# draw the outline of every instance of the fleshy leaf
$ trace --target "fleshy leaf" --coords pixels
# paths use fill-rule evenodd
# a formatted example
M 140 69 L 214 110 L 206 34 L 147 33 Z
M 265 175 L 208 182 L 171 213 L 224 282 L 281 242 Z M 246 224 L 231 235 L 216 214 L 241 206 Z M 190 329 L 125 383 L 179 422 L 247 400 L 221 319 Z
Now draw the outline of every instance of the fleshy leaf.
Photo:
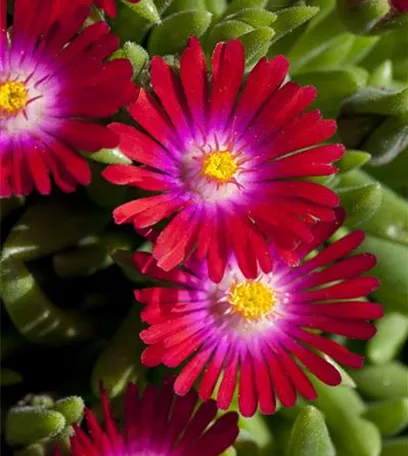
M 6 258 L 10 256 L 23 261 L 28 261 L 43 257 L 73 244 L 84 236 L 100 231 L 108 222 L 110 218 L 108 213 L 99 211 L 86 205 L 74 204 L 65 199 L 57 199 L 47 198 L 30 205 L 8 235 L 2 249 L 2 257 Z
M 328 430 L 323 415 L 319 410 L 312 406 L 306 406 L 300 412 L 293 426 L 290 438 L 288 444 L 287 456 L 334 456 L 336 451 L 330 438 Z
M 84 411 L 84 402 L 82 398 L 78 396 L 73 396 L 64 398 L 57 401 L 54 406 L 54 410 L 62 414 L 65 418 L 67 425 L 78 423 L 81 421 Z
M 16 328 L 23 336 L 36 343 L 55 344 L 62 344 L 71 343 L 88 337 L 90 332 L 90 326 L 78 317 L 71 315 L 56 307 L 45 295 L 33 277 L 23 264 L 14 258 L 2 259 L 1 266 L 1 296 L 5 309 L 13 322 Z
M 400 362 L 396 361 L 376 366 L 368 366 L 361 370 L 352 372 L 352 375 L 362 393 L 368 397 L 379 400 L 394 399 L 398 399 L 407 396 L 408 376 L 408 368 Z
M 344 393 L 346 390 L 355 394 L 350 397 L 358 396 L 356 392 L 343 386 L 334 387 L 330 387 L 315 379 L 311 379 L 318 393 L 318 398 L 314 401 L 314 405 L 322 411 L 325 417 L 334 443 L 338 449 L 342 449 L 344 453 L 350 456 L 368 456 L 379 455 L 381 448 L 381 439 L 380 434 L 376 426 L 370 422 L 358 416 L 356 408 L 358 402 L 350 401 Z
M 371 219 L 381 206 L 381 201 L 382 193 L 381 186 L 378 182 L 373 184 L 370 184 L 356 188 L 337 190 L 341 201 L 341 205 L 346 211 L 346 218 L 345 223 L 349 228 L 353 228 L 357 227 Z
M 369 360 L 373 363 L 380 364 L 388 362 L 395 358 L 408 337 L 408 318 L 399 313 L 392 312 L 385 315 L 377 324 L 377 331 L 376 336 L 369 341 L 367 345 L 367 355 Z
M 63 430 L 66 425 L 66 421 L 63 415 L 59 412 L 39 407 L 15 407 L 9 411 L 6 418 L 5 429 L 6 441 L 11 445 L 28 445 L 42 439 L 54 437 Z
M 137 380 L 139 386 L 143 381 L 146 369 L 142 364 L 140 358 L 144 345 L 139 336 L 139 333 L 142 328 L 140 320 L 140 310 L 134 304 L 128 315 L 124 319 L 113 339 L 99 357 L 93 369 L 91 382 L 93 391 L 97 396 L 99 392 L 99 382 L 102 381 L 104 386 L 108 391 L 110 396 L 114 397 L 122 393 L 129 382 Z
M 372 404 L 365 412 L 363 416 L 367 419 L 375 424 L 379 429 L 382 435 L 387 436 L 392 436 L 397 434 L 408 426 L 408 398 L 401 398 Z
M 23 377 L 17 372 L 11 369 L 5 368 L 1 368 L 0 373 L 0 386 L 2 387 L 6 386 L 10 386 L 21 383 L 23 381 Z
M 148 46 L 148 50 L 151 55 L 163 55 L 176 53 L 180 51 L 186 46 L 189 36 L 194 36 L 201 37 L 210 25 L 212 14 L 206 11 L 192 10 L 188 10 L 166 17 L 161 24 L 154 28 L 150 36 Z
M 346 150 L 343 156 L 340 160 L 336 162 L 335 166 L 338 168 L 341 173 L 345 173 L 361 167 L 370 160 L 371 156 L 370 154 L 364 151 L 354 150 Z

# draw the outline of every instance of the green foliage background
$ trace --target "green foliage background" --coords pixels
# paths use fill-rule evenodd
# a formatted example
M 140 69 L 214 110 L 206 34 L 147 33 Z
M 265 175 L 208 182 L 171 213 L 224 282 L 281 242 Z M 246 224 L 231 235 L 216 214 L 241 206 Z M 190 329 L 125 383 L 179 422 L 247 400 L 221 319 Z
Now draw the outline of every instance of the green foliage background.
M 375 253 L 378 259 L 377 273 L 383 285 L 371 298 L 382 303 L 386 316 L 378 323 L 378 334 L 368 343 L 339 340 L 367 357 L 366 366 L 359 372 L 344 372 L 342 386 L 331 388 L 313 380 L 320 397 L 310 405 L 301 401 L 292 409 L 281 409 L 272 417 L 257 416 L 239 421 L 242 431 L 235 447 L 228 450 L 227 455 L 348 456 L 406 456 L 408 452 L 408 372 L 407 365 L 408 307 L 408 88 L 408 39 L 406 14 L 389 18 L 389 3 L 371 0 L 363 7 L 351 7 L 348 1 L 320 0 L 300 1 L 280 0 L 143 0 L 136 5 L 120 0 L 118 15 L 110 24 L 120 37 L 122 46 L 113 57 L 126 57 L 133 63 L 135 83 L 149 86 L 149 57 L 156 54 L 163 55 L 177 69 L 177 58 L 191 35 L 200 36 L 209 57 L 216 42 L 239 37 L 245 46 L 248 72 L 261 57 L 285 54 L 291 63 L 290 77 L 301 84 L 314 84 L 320 92 L 315 104 L 326 116 L 338 119 L 339 131 L 334 141 L 344 141 L 348 151 L 338 165 L 340 173 L 322 181 L 338 192 L 348 215 L 342 233 L 358 227 L 368 233 L 363 249 Z M 71 195 L 64 195 L 55 190 L 51 197 L 32 196 L 1 201 L 2 240 L 1 269 L 2 326 L 1 351 L 2 432 L 4 451 L 21 456 L 44 456 L 56 441 L 68 448 L 68 437 L 72 424 L 81 421 L 84 401 L 98 409 L 98 381 L 102 380 L 117 403 L 128 381 L 159 382 L 168 374 L 166 369 L 145 369 L 139 360 L 143 346 L 137 335 L 141 326 L 137 307 L 133 301 L 131 290 L 146 279 L 132 270 L 131 251 L 150 247 L 130 229 L 113 226 L 110 213 L 113 208 L 138 192 L 111 186 L 99 176 L 106 163 L 126 163 L 127 159 L 117 150 L 104 150 L 88 157 L 92 161 L 93 179 L 90 186 Z M 95 9 L 88 22 L 100 19 L 101 13 Z M 122 111 L 116 119 L 130 121 Z

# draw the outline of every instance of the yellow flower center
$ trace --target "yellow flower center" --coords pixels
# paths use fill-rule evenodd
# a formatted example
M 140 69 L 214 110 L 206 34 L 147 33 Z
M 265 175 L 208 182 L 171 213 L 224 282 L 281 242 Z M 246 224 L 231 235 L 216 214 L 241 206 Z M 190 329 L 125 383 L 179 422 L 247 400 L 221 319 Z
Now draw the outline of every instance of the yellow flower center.
M 224 184 L 228 182 L 234 175 L 238 169 L 238 165 L 236 159 L 234 155 L 228 151 L 218 151 L 206 155 L 203 161 L 202 173 L 206 177 L 217 181 Z
M 268 286 L 256 281 L 248 281 L 238 284 L 236 283 L 231 287 L 229 301 L 235 311 L 240 313 L 244 318 L 250 321 L 257 321 L 269 313 L 276 303 L 276 295 Z
M 25 108 L 26 104 L 27 104 L 28 92 L 25 86 L 22 82 L 8 81 L 0 85 L 0 109 L 6 113 L 7 116 L 12 115 L 21 110 Z

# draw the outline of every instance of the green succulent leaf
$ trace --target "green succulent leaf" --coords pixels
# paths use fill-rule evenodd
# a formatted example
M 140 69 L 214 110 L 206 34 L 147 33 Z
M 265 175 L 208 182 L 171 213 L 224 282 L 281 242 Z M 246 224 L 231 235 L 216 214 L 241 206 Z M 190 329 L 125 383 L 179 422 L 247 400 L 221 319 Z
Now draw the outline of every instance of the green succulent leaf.
M 46 438 L 52 438 L 61 432 L 66 425 L 66 421 L 63 415 L 57 411 L 46 409 L 39 407 L 16 407 L 9 411 L 6 418 L 5 429 L 6 440 L 11 446 L 20 445 L 28 445 Z
M 258 60 L 267 54 L 271 39 L 273 37 L 274 33 L 273 29 L 266 27 L 262 27 L 254 30 L 245 34 L 240 36 L 240 40 L 244 46 L 245 49 L 246 67 L 248 69 L 255 65 Z
M 23 377 L 17 372 L 11 369 L 5 368 L 1 368 L 0 371 L 0 385 L 1 387 L 6 386 L 10 386 L 18 384 L 22 382 L 23 381 Z
M 346 150 L 343 156 L 340 160 L 336 162 L 336 167 L 339 169 L 340 173 L 345 173 L 357 169 L 361 167 L 370 160 L 371 156 L 370 154 L 364 151 L 354 150 Z
M 384 308 L 388 311 L 396 311 L 408 316 L 408 289 L 407 285 L 408 281 L 408 268 L 406 267 L 408 255 L 408 246 L 399 244 L 383 239 L 369 235 L 366 235 L 365 241 L 359 250 L 374 253 L 377 258 L 377 266 L 372 270 L 372 274 L 380 278 L 381 286 L 373 293 L 373 297 L 383 304 Z
M 149 61 L 149 55 L 145 49 L 141 46 L 131 41 L 126 41 L 120 49 L 115 53 L 115 57 L 120 58 L 125 58 L 129 60 L 132 66 L 133 70 L 133 79 L 137 80 L 141 72 L 145 68 Z
M 358 416 L 364 406 L 360 402 L 361 400 L 356 392 L 344 386 L 339 386 L 334 388 L 325 385 L 319 381 L 311 379 L 318 393 L 318 398 L 314 401 L 314 405 L 321 410 L 325 417 L 330 431 L 330 434 L 337 449 L 344 451 L 344 454 L 351 456 L 368 456 L 379 455 L 381 448 L 381 437 L 379 431 L 375 425 L 368 421 Z M 344 392 L 348 390 L 348 394 Z
M 382 195 L 382 202 L 380 207 L 371 219 L 367 222 L 360 225 L 360 228 L 370 234 L 386 239 L 406 245 L 408 245 L 408 203 L 385 185 L 381 185 Z M 379 182 L 366 173 L 360 170 L 354 170 L 340 176 L 338 184 L 338 190 L 344 190 L 372 185 Z
M 376 87 L 386 87 L 392 85 L 393 75 L 393 64 L 391 60 L 387 59 L 380 64 L 372 73 L 369 80 L 369 85 Z
M 352 372 L 352 375 L 362 393 L 368 397 L 378 400 L 399 399 L 408 396 L 408 368 L 399 362 L 394 361 L 383 365 L 368 366 L 361 370 Z
M 287 456 L 334 456 L 336 451 L 330 437 L 325 421 L 324 417 L 319 410 L 312 406 L 306 406 L 300 412 L 293 426 L 288 445 Z
M 116 17 L 111 20 L 112 30 L 116 35 L 120 37 L 121 43 L 125 43 L 127 41 L 132 41 L 140 44 L 147 33 L 153 26 L 161 23 L 161 18 L 153 0 L 142 0 L 137 3 L 130 3 L 124 0 L 119 1 L 117 7 L 118 11 Z
M 387 15 L 390 10 L 390 3 L 386 0 L 368 0 L 364 2 L 353 2 L 350 0 L 337 0 L 338 13 L 348 28 L 354 33 L 363 35 L 371 33 L 377 24 L 381 22 L 383 18 Z
M 363 113 L 366 114 L 374 114 L 386 116 L 396 116 L 406 114 L 408 111 L 408 88 L 398 92 L 392 91 L 385 89 L 373 87 L 368 87 L 361 90 L 352 97 L 345 101 L 342 110 L 346 115 Z
M 397 356 L 399 351 L 407 339 L 408 335 L 408 318 L 399 313 L 393 312 L 385 315 L 377 324 L 377 335 L 369 341 L 367 345 L 367 355 L 369 360 L 373 363 L 378 364 L 382 364 L 390 361 Z
M 110 149 L 102 149 L 95 153 L 89 154 L 87 153 L 83 155 L 90 160 L 106 164 L 130 164 L 133 162 L 128 158 L 117 148 Z
M 205 3 L 207 11 L 211 12 L 215 18 L 216 18 L 222 15 L 225 11 L 227 7 L 227 0 L 205 0 Z
M 388 117 L 373 133 L 364 144 L 363 148 L 372 155 L 371 164 L 376 166 L 388 163 L 394 159 L 408 147 L 408 113 L 407 115 L 396 117 Z
M 408 449 L 408 437 L 401 437 L 389 440 L 384 442 L 382 451 L 380 456 L 406 456 Z
M 160 23 L 161 19 L 154 1 L 152 0 L 142 0 L 136 3 L 133 3 L 126 0 L 119 0 L 119 2 L 125 5 L 132 12 L 139 17 L 146 19 L 152 23 L 156 24 Z
M 362 187 L 338 190 L 341 202 L 341 206 L 346 209 L 346 218 L 345 223 L 350 229 L 357 227 L 371 219 L 381 206 L 381 200 L 382 194 L 381 185 L 378 183 L 364 185 Z
M 300 6 L 296 6 L 276 11 L 277 17 L 273 27 L 275 31 L 275 35 L 272 41 L 273 43 L 280 39 L 287 34 L 292 32 L 293 30 L 309 20 L 313 17 L 319 12 L 319 8 L 311 6 L 302 5 Z
M 7 216 L 15 210 L 23 206 L 25 202 L 25 198 L 21 197 L 11 197 L 13 198 L 1 199 L 0 200 L 0 220 L 1 222 L 6 219 Z
M 45 295 L 23 263 L 13 258 L 2 259 L 1 266 L 1 296 L 5 309 L 19 332 L 28 339 L 36 343 L 55 344 L 63 344 L 70 343 L 89 337 L 90 327 L 84 321 L 57 308 Z
M 140 310 L 134 305 L 106 349 L 101 353 L 93 369 L 91 382 L 92 390 L 95 395 L 99 396 L 99 383 L 102 381 L 110 396 L 114 397 L 122 393 L 125 389 L 129 382 L 133 382 L 137 381 L 139 385 L 143 383 L 146 370 L 140 359 L 140 354 L 145 346 L 139 336 L 142 326 L 140 320 Z
M 85 407 L 84 402 L 82 398 L 78 396 L 71 396 L 57 401 L 54 406 L 54 410 L 62 414 L 65 418 L 67 425 L 75 424 L 80 422 L 83 416 Z
M 293 79 L 303 85 L 311 84 L 317 88 L 318 94 L 316 105 L 324 112 L 326 116 L 337 116 L 341 106 L 341 102 L 355 93 L 366 84 L 368 77 L 367 71 L 358 67 L 350 67 L 346 69 L 307 72 L 296 75 Z
M 383 436 L 392 436 L 399 433 L 408 426 L 408 398 L 400 398 L 373 404 L 366 410 L 363 416 L 377 426 Z
M 162 55 L 171 54 L 179 52 L 185 47 L 190 36 L 194 36 L 201 37 L 210 25 L 212 14 L 206 11 L 192 10 L 189 10 L 171 15 L 164 19 L 162 23 L 153 29 L 149 39 L 148 48 L 150 55 Z
M 236 13 L 244 9 L 253 8 L 261 9 L 265 7 L 267 3 L 267 0 L 233 0 L 233 1 L 229 3 L 225 11 L 224 16 L 228 16 L 232 14 Z
M 166 16 L 167 16 L 184 11 L 189 10 L 197 10 L 206 11 L 206 9 L 205 0 L 173 0 L 172 4 L 170 6 L 166 11 Z
M 228 41 L 236 38 L 249 32 L 253 30 L 253 27 L 247 23 L 237 20 L 227 20 L 222 22 L 221 22 L 213 27 L 208 37 L 209 49 L 212 50 L 218 42 L 223 41 Z
M 260 27 L 267 27 L 273 23 L 276 20 L 277 16 L 276 14 L 271 12 L 254 8 L 249 8 L 240 11 L 226 18 L 228 20 L 236 20 L 241 21 L 255 28 Z
M 43 445 L 39 444 L 33 444 L 23 449 L 14 451 L 13 456 L 45 456 L 46 454 L 46 450 Z
M 2 257 L 6 258 L 12 256 L 16 259 L 27 261 L 43 257 L 73 244 L 84 236 L 100 231 L 108 222 L 110 217 L 108 213 L 102 212 L 86 205 L 82 206 L 70 203 L 67 199 L 47 198 L 30 205 L 8 235 L 2 249 Z
M 154 3 L 159 14 L 160 15 L 162 15 L 173 2 L 175 0 L 154 0 Z

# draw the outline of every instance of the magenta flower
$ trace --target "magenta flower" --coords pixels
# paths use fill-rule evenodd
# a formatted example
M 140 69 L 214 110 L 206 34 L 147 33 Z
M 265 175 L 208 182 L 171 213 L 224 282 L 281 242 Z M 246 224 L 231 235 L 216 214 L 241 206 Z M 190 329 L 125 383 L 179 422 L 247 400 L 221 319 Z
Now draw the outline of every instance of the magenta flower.
M 160 389 L 149 385 L 141 397 L 135 384 L 130 384 L 125 394 L 123 432 L 119 431 L 112 415 L 106 390 L 102 390 L 101 395 L 105 418 L 105 432 L 100 426 L 95 416 L 90 410 L 86 410 L 86 419 L 89 435 L 77 426 L 74 435 L 71 439 L 71 456 L 133 456 L 137 455 L 184 456 L 218 456 L 234 443 L 239 431 L 237 424 L 238 417 L 236 413 L 230 412 L 216 420 L 217 409 L 215 401 L 208 401 L 197 408 L 198 396 L 196 392 L 192 390 L 184 397 L 178 397 L 173 394 L 173 381 L 169 381 Z
M 0 196 L 27 195 L 35 188 L 42 194 L 49 194 L 51 190 L 51 175 L 62 191 L 72 192 L 78 184 L 88 184 L 90 180 L 90 171 L 86 160 L 78 153 L 78 149 L 94 152 L 104 147 L 115 147 L 118 142 L 117 134 L 94 120 L 112 115 L 136 96 L 137 92 L 131 81 L 132 67 L 126 59 L 105 61 L 119 45 L 118 39 L 110 33 L 108 25 L 104 22 L 98 22 L 81 31 L 81 27 L 89 14 L 89 7 L 81 5 L 58 17 L 53 0 L 16 0 L 13 23 L 8 42 L 5 19 L 6 2 L 1 2 L 0 31 Z
M 128 110 L 143 131 L 121 124 L 112 124 L 110 128 L 121 136 L 120 151 L 140 165 L 113 165 L 104 170 L 104 176 L 113 184 L 135 186 L 155 193 L 151 196 L 126 203 L 113 211 L 116 224 L 132 222 L 137 230 L 152 226 L 165 219 L 171 219 L 158 238 L 152 251 L 160 267 L 167 271 L 181 263 L 196 249 L 198 258 L 207 258 L 211 280 L 218 282 L 222 279 L 231 249 L 245 278 L 256 278 L 259 265 L 265 273 L 271 272 L 273 266 L 267 243 L 272 241 L 279 256 L 292 265 L 297 264 L 296 247 L 300 241 L 309 242 L 313 240 L 313 226 L 318 220 L 329 221 L 334 219 L 333 209 L 340 201 L 332 191 L 321 185 L 300 179 L 310 176 L 324 176 L 337 172 L 331 164 L 343 155 L 343 147 L 338 144 L 312 147 L 331 137 L 336 129 L 335 122 L 323 120 L 318 110 L 302 113 L 315 100 L 316 92 L 313 87 L 301 87 L 293 82 L 285 82 L 289 64 L 282 55 L 271 60 L 261 59 L 251 73 L 241 92 L 244 70 L 244 49 L 238 40 L 217 44 L 212 61 L 213 71 L 211 84 L 208 79 L 204 53 L 198 40 L 193 37 L 181 57 L 180 77 L 159 57 L 154 57 L 151 66 L 153 95 L 142 89 L 137 100 Z
M 239 411 L 245 416 L 252 416 L 259 406 L 262 413 L 271 415 L 275 410 L 276 396 L 283 405 L 289 407 L 295 404 L 297 393 L 309 400 L 316 398 L 315 390 L 301 366 L 328 385 L 338 385 L 342 379 L 338 370 L 320 354 L 325 354 L 347 367 L 360 368 L 364 359 L 323 334 L 330 333 L 357 339 L 369 339 L 375 334 L 375 328 L 369 320 L 382 317 L 381 305 L 361 300 L 378 287 L 378 279 L 362 275 L 375 265 L 375 256 L 368 254 L 348 255 L 363 242 L 364 234 L 360 231 L 355 231 L 325 248 L 293 269 L 283 262 L 272 248 L 273 270 L 268 273 L 259 272 L 255 279 L 246 279 L 234 258 L 229 259 L 225 274 L 218 284 L 209 279 L 206 264 L 194 257 L 190 258 L 183 267 L 167 272 L 160 269 L 152 255 L 138 251 L 134 257 L 138 269 L 152 277 L 172 283 L 172 287 L 161 286 L 135 291 L 136 300 L 146 305 L 142 312 L 142 319 L 151 326 L 140 334 L 145 343 L 150 345 L 143 353 L 142 360 L 148 367 L 162 363 L 171 368 L 184 365 L 175 382 L 175 392 L 184 396 L 198 381 L 201 400 L 208 400 L 214 393 L 215 384 L 221 379 L 216 396 L 218 406 L 224 410 L 230 406 L 238 382 Z M 343 220 L 339 210 L 337 222 L 319 223 L 314 229 L 313 240 L 299 245 L 294 253 L 303 259 L 328 239 Z

